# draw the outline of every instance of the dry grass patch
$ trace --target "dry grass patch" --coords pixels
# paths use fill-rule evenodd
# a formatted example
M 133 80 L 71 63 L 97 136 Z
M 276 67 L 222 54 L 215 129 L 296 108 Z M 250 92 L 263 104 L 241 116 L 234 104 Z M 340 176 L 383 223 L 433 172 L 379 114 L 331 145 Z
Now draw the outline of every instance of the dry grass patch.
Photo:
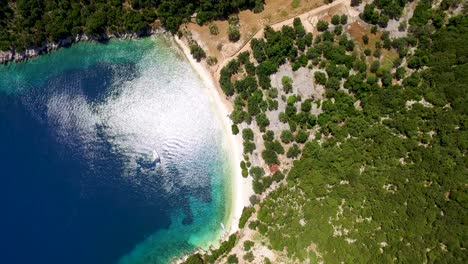
M 379 40 L 383 45 L 383 41 L 381 39 L 382 33 L 379 29 L 376 34 L 371 34 L 371 27 L 363 25 L 357 21 L 351 23 L 349 29 L 347 30 L 350 35 L 355 41 L 359 50 L 363 52 L 365 49 L 369 48 L 373 53 L 376 49 L 376 44 Z M 382 66 L 387 68 L 391 68 L 394 60 L 399 56 L 397 52 L 394 49 L 388 50 L 384 48 L 381 48 L 382 55 L 380 59 Z M 364 43 L 362 38 L 364 35 L 368 36 L 369 40 L 367 45 Z M 370 55 L 367 59 L 368 64 L 369 63 L 376 59 Z
M 239 13 L 239 25 L 241 37 L 239 41 L 233 43 L 228 40 L 228 24 L 227 20 L 223 21 L 217 21 L 213 22 L 218 27 L 219 35 L 211 35 L 208 24 L 201 26 L 192 22 L 187 24 L 187 28 L 192 32 L 196 40 L 203 43 L 203 47 L 206 47 L 207 56 L 215 56 L 220 61 L 227 57 L 231 56 L 235 52 L 258 31 L 262 29 L 267 25 L 281 21 L 285 19 L 293 17 L 323 5 L 323 0 L 299 0 L 299 6 L 293 9 L 292 1 L 276 0 L 265 0 L 265 9 L 260 13 L 256 14 L 249 10 L 246 10 Z M 221 44 L 221 50 L 218 49 Z

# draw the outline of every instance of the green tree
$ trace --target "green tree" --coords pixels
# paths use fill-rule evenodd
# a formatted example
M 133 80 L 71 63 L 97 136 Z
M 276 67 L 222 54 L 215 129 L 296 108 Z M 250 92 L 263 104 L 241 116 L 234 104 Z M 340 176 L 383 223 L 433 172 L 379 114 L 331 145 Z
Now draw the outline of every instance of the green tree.
M 261 113 L 257 115 L 256 118 L 257 125 L 259 126 L 260 130 L 261 131 L 265 131 L 265 129 L 270 123 L 268 118 L 265 113 Z
M 321 85 L 325 85 L 327 81 L 327 77 L 325 73 L 317 71 L 314 73 L 314 77 L 316 82 L 317 83 Z
M 252 141 L 254 138 L 254 134 L 251 128 L 244 128 L 242 131 L 242 136 L 245 142 L 246 141 Z
M 321 20 L 320 19 L 317 23 L 317 30 L 322 32 L 328 30 L 328 22 Z
M 309 132 L 308 132 L 305 130 L 299 130 L 295 138 L 296 142 L 299 143 L 305 143 L 309 137 Z
M 343 16 L 342 14 L 340 18 L 340 22 L 342 25 L 346 25 L 348 21 L 348 19 L 347 15 L 343 14 Z
M 340 16 L 338 15 L 334 15 L 331 20 L 331 23 L 336 26 L 340 24 Z

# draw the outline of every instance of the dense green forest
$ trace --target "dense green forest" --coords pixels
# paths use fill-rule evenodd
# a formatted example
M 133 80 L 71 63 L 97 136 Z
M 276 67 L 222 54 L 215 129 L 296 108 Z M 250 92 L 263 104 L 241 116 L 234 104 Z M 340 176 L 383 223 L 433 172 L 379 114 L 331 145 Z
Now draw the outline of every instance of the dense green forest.
M 345 84 L 353 95 L 339 91 L 333 95 L 334 103 L 324 103 L 324 112 L 318 116 L 320 131 L 331 138 L 324 141 L 315 140 L 306 144 L 301 159 L 295 163 L 287 178 L 288 183 L 271 194 L 263 203 L 258 215 L 259 225 L 265 225 L 264 234 L 270 238 L 272 248 L 281 251 L 286 248 L 289 256 L 300 260 L 317 257 L 309 248 L 312 243 L 316 244 L 323 259 L 328 263 L 337 263 L 341 261 L 352 263 L 386 263 L 395 261 L 405 263 L 465 263 L 468 259 L 466 239 L 468 214 L 466 185 L 468 180 L 466 152 L 468 148 L 468 49 L 468 16 L 460 16 L 451 19 L 446 26 L 432 33 L 419 37 L 417 52 L 408 59 L 420 61 L 414 72 L 403 80 L 402 84 L 382 86 L 376 84 L 372 86 L 366 85 L 365 76 L 350 75 Z M 357 111 L 354 106 L 357 99 L 361 100 L 362 111 Z M 300 224 L 300 219 L 305 219 L 305 224 Z M 423 99 L 429 103 L 420 103 Z
M 284 182 L 260 203 L 256 218 L 248 220 L 254 212 L 254 206 L 244 210 L 241 225 L 256 230 L 268 239 L 268 246 L 278 252 L 285 252 L 289 258 L 299 262 L 323 260 L 327 263 L 465 263 L 468 259 L 467 247 L 468 195 L 466 187 L 468 183 L 468 66 L 468 15 L 447 16 L 445 5 L 432 5 L 432 1 L 424 0 L 419 2 L 410 23 L 408 37 L 392 38 L 385 31 L 373 49 L 378 52 L 371 53 L 366 40 L 363 47 L 357 47 L 356 42 L 342 33 L 347 18 L 332 18 L 332 25 L 320 20 L 321 33 L 315 36 L 305 32 L 300 20 L 296 18 L 293 27 L 284 26 L 279 32 L 267 27 L 263 38 L 251 40 L 252 53 L 244 52 L 222 69 L 220 83 L 224 92 L 234 100 L 234 110 L 231 115 L 233 134 L 243 132 L 245 159 L 241 164 L 243 175 L 253 176 L 255 193 L 261 194 L 274 182 L 281 182 L 284 176 L 279 172 L 270 175 L 261 168 L 250 166 L 249 157 L 257 147 L 251 127 L 257 127 L 261 131 L 264 144 L 262 157 L 267 164 L 278 164 L 281 156 L 296 160 Z M 312 81 L 325 87 L 325 99 L 302 98 L 292 92 L 293 80 L 285 75 L 281 87 L 272 87 L 270 76 L 284 63 L 290 63 L 294 71 L 304 66 L 315 71 Z M 290 129 L 277 134 L 269 129 L 268 112 L 278 109 L 278 100 L 286 101 L 286 108 L 278 115 L 281 122 L 288 124 Z M 384 9 L 379 11 L 391 17 L 399 17 L 399 1 L 395 1 L 394 10 Z M 391 61 L 381 55 L 383 48 L 400 56 Z M 316 115 L 311 112 L 311 104 L 320 107 L 322 112 Z M 199 254 L 197 263 L 211 262 Z M 249 245 L 243 260 L 250 259 Z M 382 9 L 381 1 L 374 4 Z
M 263 10 L 263 0 L 238 0 L 234 1 L 226 0 L 130 0 L 126 1 L 116 0 L 0 0 L 0 50 L 7 50 L 14 49 L 18 51 L 43 45 L 44 41 L 55 42 L 67 38 L 73 38 L 77 35 L 85 33 L 89 36 L 98 37 L 108 34 L 136 33 L 140 35 L 146 34 L 151 25 L 156 19 L 160 19 L 164 27 L 173 33 L 177 31 L 181 23 L 188 20 L 196 12 L 196 22 L 202 24 L 210 20 L 226 18 L 229 14 L 248 8 L 257 11 Z

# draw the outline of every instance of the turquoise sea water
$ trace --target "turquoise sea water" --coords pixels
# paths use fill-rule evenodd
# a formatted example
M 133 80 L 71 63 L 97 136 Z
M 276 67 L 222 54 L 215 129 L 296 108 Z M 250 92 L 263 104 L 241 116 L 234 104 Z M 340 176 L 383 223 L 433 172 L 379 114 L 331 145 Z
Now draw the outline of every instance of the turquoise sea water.
M 137 40 L 111 41 L 107 44 L 81 43 L 29 61 L 0 67 L 0 158 L 2 169 L 0 180 L 0 195 L 3 216 L 0 220 L 0 257 L 4 263 L 166 263 L 171 259 L 199 247 L 206 247 L 222 233 L 221 224 L 228 219 L 230 199 L 230 170 L 222 125 L 200 79 L 171 41 L 162 36 Z

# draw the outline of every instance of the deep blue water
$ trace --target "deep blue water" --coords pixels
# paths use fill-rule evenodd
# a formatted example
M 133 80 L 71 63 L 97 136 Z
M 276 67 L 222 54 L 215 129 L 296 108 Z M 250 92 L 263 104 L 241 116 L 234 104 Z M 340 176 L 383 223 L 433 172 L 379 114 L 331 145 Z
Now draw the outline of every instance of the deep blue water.
M 84 65 L 63 68 L 50 75 L 22 76 L 20 82 L 0 81 L 0 199 L 1 203 L 0 230 L 0 263 L 80 263 L 93 264 L 116 263 L 129 253 L 135 255 L 124 263 L 165 262 L 170 258 L 198 246 L 193 234 L 213 236 L 225 215 L 224 196 L 218 193 L 224 189 L 225 160 L 217 138 L 220 132 L 214 129 L 214 140 L 210 141 L 202 138 L 193 153 L 194 159 L 176 157 L 177 152 L 187 155 L 185 150 L 170 144 L 163 119 L 156 118 L 158 111 L 135 100 L 138 89 L 130 85 L 145 76 L 139 65 L 146 55 L 142 54 L 137 59 L 120 62 L 96 59 Z M 158 141 L 147 149 L 157 148 L 164 165 L 148 163 L 140 145 L 153 137 L 153 130 Z M 27 67 L 58 67 L 54 62 L 54 56 L 73 56 L 73 49 L 69 55 L 50 55 L 41 62 L 33 62 L 14 69 L 3 70 L 4 76 L 23 70 L 37 72 Z M 155 57 L 164 60 L 180 60 L 178 67 L 186 67 L 182 59 L 164 49 L 164 57 Z M 126 112 L 132 112 L 131 123 L 119 120 Z M 85 58 L 95 56 L 95 47 L 91 45 L 89 53 L 79 55 Z M 137 253 L 131 253 L 137 245 L 145 244 L 144 240 L 152 240 L 148 245 L 143 245 Z M 124 113 L 116 112 L 121 104 L 129 108 Z M 145 46 L 142 52 L 153 54 L 151 47 Z M 162 121 L 147 130 L 145 124 Z M 151 89 L 169 89 L 170 85 L 163 87 L 156 85 Z M 189 136 L 188 142 L 198 142 L 196 138 Z M 106 51 L 110 57 L 116 48 Z M 156 93 L 153 104 L 159 104 Z M 193 179 L 204 184 L 193 185 Z M 133 137 L 144 139 L 134 143 Z M 196 78 L 190 75 L 194 83 L 198 86 Z M 167 139 L 169 143 L 157 145 Z M 210 218 L 208 222 L 199 215 Z

